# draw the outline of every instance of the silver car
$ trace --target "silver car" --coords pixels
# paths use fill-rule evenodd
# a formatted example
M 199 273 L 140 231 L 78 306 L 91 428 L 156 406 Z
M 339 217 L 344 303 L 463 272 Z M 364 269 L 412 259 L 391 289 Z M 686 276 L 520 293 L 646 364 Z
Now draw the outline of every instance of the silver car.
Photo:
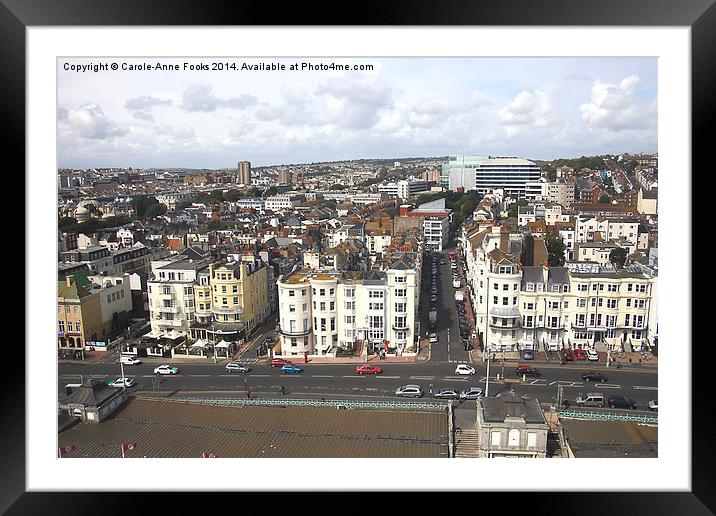
M 460 392 L 460 399 L 478 399 L 482 394 L 483 390 L 478 387 L 470 387 Z
M 232 373 L 236 372 L 237 373 L 245 373 L 250 372 L 251 368 L 245 365 L 238 363 L 232 362 L 227 364 L 225 368 L 227 372 Z
M 399 397 L 413 397 L 417 398 L 422 397 L 423 393 L 422 388 L 418 385 L 405 385 L 400 387 L 395 391 L 395 395 Z

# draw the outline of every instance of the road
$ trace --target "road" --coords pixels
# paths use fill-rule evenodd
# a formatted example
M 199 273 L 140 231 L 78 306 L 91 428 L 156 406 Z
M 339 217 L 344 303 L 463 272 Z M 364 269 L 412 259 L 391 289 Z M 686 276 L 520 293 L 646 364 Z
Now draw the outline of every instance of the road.
M 430 361 L 415 363 L 400 363 L 380 362 L 383 372 L 379 375 L 356 375 L 354 364 L 297 364 L 305 368 L 302 374 L 286 375 L 262 361 L 258 363 L 255 350 L 267 335 L 273 335 L 274 322 L 269 322 L 255 334 L 253 343 L 243 355 L 243 361 L 253 368 L 248 374 L 228 374 L 223 365 L 209 362 L 176 364 L 182 371 L 179 375 L 161 377 L 159 385 L 153 386 L 163 391 L 200 392 L 216 391 L 243 396 L 247 388 L 254 396 L 277 396 L 281 385 L 285 386 L 290 397 L 323 397 L 338 398 L 349 397 L 366 399 L 393 398 L 395 389 L 404 384 L 419 384 L 430 399 L 432 391 L 444 388 L 464 389 L 470 386 L 487 387 L 487 363 L 475 363 L 476 375 L 467 377 L 455 375 L 455 364 L 467 361 L 468 356 L 461 343 L 449 261 L 439 266 L 438 320 L 437 325 L 439 342 L 430 346 Z M 527 378 L 524 382 L 515 373 L 516 362 L 502 363 L 499 358 L 490 364 L 489 393 L 492 397 L 511 388 L 518 394 L 536 397 L 543 403 L 556 402 L 558 386 L 563 386 L 565 398 L 573 401 L 580 392 L 601 392 L 606 396 L 623 395 L 634 399 L 640 407 L 646 408 L 648 401 L 657 398 L 657 369 L 605 368 L 604 363 L 572 362 L 562 366 L 556 363 L 530 362 L 543 374 L 538 378 Z M 89 377 L 107 380 L 121 376 L 116 357 L 95 364 L 63 363 L 59 365 L 58 390 L 63 393 L 68 383 L 77 383 Z M 125 366 L 125 375 L 137 379 L 137 384 L 131 391 L 152 391 L 153 368 L 160 363 L 152 361 L 138 366 Z M 419 306 L 422 328 L 428 328 L 428 312 L 430 304 L 430 263 L 426 263 Z M 608 377 L 608 384 L 595 384 L 582 381 L 581 376 L 587 370 L 597 371 Z M 503 383 L 497 375 L 519 383 Z

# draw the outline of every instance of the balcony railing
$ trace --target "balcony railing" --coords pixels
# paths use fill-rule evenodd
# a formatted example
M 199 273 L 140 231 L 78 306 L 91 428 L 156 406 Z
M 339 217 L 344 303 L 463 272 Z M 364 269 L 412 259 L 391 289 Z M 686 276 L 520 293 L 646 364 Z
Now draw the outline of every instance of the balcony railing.
M 392 325 L 393 330 L 398 331 L 406 331 L 409 329 L 409 325 L 406 323 L 402 323 L 400 324 L 396 323 Z
M 212 307 L 212 311 L 219 314 L 239 314 L 243 312 L 243 307 L 239 305 L 235 305 L 233 306 L 216 306 Z
M 164 292 L 163 291 L 159 293 L 159 298 L 162 299 L 172 299 L 174 296 L 174 291 Z
M 168 306 L 170 307 L 165 306 L 161 306 L 157 309 L 161 312 L 168 313 L 177 313 L 179 312 L 179 308 L 174 306 Z
M 519 320 L 515 319 L 505 324 L 505 319 L 497 322 L 490 320 L 489 326 L 493 328 L 497 328 L 512 329 L 518 328 L 520 325 Z
M 291 337 L 298 337 L 305 336 L 309 335 L 312 331 L 311 327 L 304 330 L 295 329 L 289 330 L 284 330 L 283 328 L 279 328 L 279 332 L 278 333 L 284 336 Z

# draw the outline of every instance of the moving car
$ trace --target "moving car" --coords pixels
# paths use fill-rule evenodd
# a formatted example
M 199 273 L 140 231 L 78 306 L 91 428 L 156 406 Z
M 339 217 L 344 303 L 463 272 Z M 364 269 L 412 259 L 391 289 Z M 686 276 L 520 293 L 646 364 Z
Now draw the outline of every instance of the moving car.
M 437 333 L 431 333 L 429 337 L 429 342 L 432 343 L 436 343 L 438 342 L 438 338 Z
M 590 381 L 605 383 L 609 380 L 607 377 L 599 373 L 591 371 L 586 371 L 582 376 L 582 380 L 587 382 Z
M 411 397 L 418 398 L 423 396 L 423 392 L 420 386 L 411 384 L 409 385 L 405 385 L 400 387 L 395 391 L 395 395 L 399 397 Z
M 454 279 L 453 283 L 453 287 L 455 288 L 459 288 L 461 287 L 461 283 L 460 283 L 459 279 Z
M 460 392 L 460 399 L 475 399 L 479 398 L 482 394 L 482 389 L 478 387 L 470 387 Z
M 128 387 L 128 388 L 134 386 L 136 382 L 133 378 L 121 377 L 110 381 L 108 383 L 109 386 L 117 388 Z
M 587 348 L 586 353 L 588 360 L 593 361 L 598 361 L 599 359 L 598 352 L 593 349 L 588 349 Z
M 656 399 L 652 400 L 651 399 L 648 403 L 648 407 L 650 411 L 658 411 L 658 400 Z
M 281 373 L 294 374 L 300 373 L 304 370 L 300 367 L 292 364 L 286 364 L 281 367 Z
M 609 407 L 613 408 L 636 409 L 637 405 L 635 401 L 629 398 L 621 396 L 615 396 L 608 399 L 608 403 Z
M 604 407 L 604 397 L 602 393 L 598 393 L 587 393 L 585 397 L 585 395 L 579 394 L 576 399 L 576 404 L 581 407 L 584 406 L 593 406 L 601 408 Z
M 520 376 L 524 375 L 529 376 L 534 376 L 536 377 L 541 376 L 541 372 L 534 368 L 530 366 L 526 365 L 519 365 L 515 371 L 516 375 Z
M 167 375 L 174 375 L 179 373 L 180 369 L 179 368 L 167 365 L 160 365 L 154 369 L 154 374 Z
M 458 399 L 460 396 L 457 390 L 451 389 L 442 389 L 434 392 L 434 397 L 440 399 Z
M 357 365 L 355 368 L 355 372 L 358 374 L 378 374 L 382 372 L 382 368 L 378 366 L 370 365 L 364 364 L 366 365 Z
M 233 362 L 229 362 L 225 368 L 227 372 L 232 373 L 236 372 L 237 373 L 245 373 L 250 372 L 251 368 L 245 365 L 239 363 Z
M 526 360 L 533 360 L 534 358 L 534 352 L 531 350 L 525 350 L 523 353 L 523 359 Z
M 460 375 L 474 375 L 476 372 L 475 368 L 467 364 L 462 363 L 457 365 L 455 370 L 455 374 Z
M 294 364 L 290 361 L 282 358 L 275 358 L 271 360 L 271 366 L 274 367 L 281 367 L 285 365 L 292 365 Z
M 120 358 L 120 362 L 125 365 L 138 365 L 142 363 L 142 361 L 132 356 L 123 356 Z

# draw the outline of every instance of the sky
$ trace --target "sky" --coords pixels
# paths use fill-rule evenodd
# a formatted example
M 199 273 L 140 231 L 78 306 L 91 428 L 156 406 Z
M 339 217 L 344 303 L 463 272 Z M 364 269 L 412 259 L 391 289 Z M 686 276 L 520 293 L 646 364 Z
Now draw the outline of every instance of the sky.
M 58 59 L 58 168 L 124 167 L 213 168 L 235 167 L 238 161 L 250 161 L 254 167 L 261 166 L 357 159 L 444 156 L 455 154 L 477 154 L 545 160 L 603 154 L 657 152 L 657 58 L 398 58 L 106 58 Z M 301 70 L 304 65 L 371 65 L 372 70 Z M 128 65 L 178 65 L 179 70 L 122 69 Z M 242 70 L 243 65 L 285 65 L 285 70 Z M 224 70 L 211 69 L 213 63 L 224 63 Z M 93 65 L 105 65 L 96 72 Z

